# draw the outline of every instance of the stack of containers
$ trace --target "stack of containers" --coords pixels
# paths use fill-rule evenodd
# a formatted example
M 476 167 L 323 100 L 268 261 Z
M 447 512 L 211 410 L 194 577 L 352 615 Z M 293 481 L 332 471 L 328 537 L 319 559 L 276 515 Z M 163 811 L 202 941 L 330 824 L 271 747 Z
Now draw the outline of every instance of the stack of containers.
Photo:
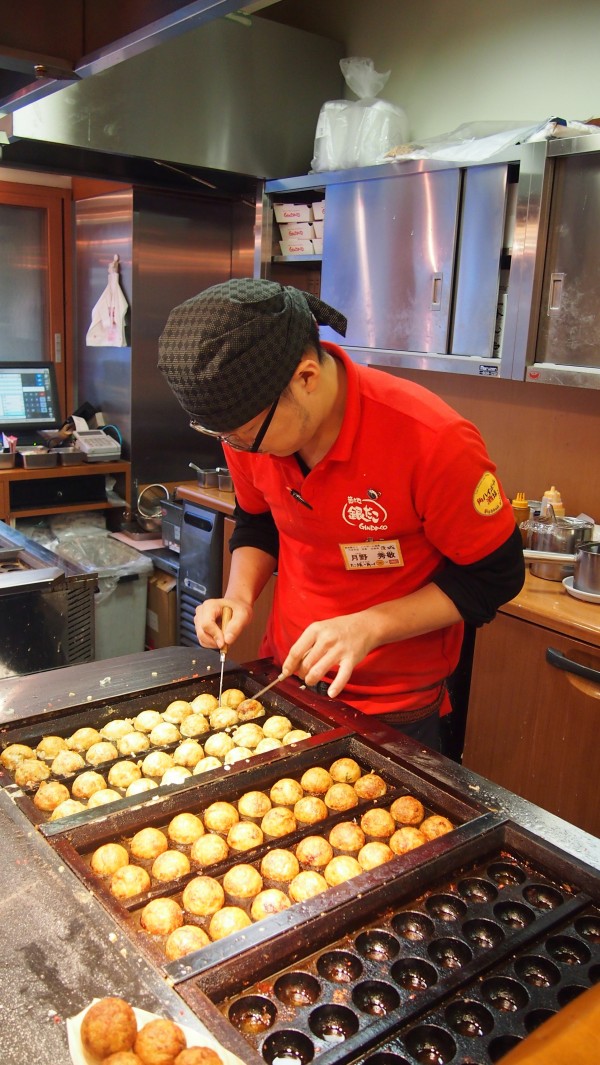
M 279 226 L 281 238 L 280 242 L 281 254 L 285 256 L 321 254 L 322 250 L 324 206 L 324 200 L 312 204 L 274 203 L 273 207 L 276 221 Z

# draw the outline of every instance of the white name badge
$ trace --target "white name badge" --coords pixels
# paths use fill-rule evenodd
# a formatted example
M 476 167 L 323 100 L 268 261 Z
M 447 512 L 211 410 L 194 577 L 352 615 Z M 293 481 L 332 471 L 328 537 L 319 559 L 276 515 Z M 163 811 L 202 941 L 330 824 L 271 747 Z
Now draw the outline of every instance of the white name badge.
M 371 541 L 339 545 L 344 561 L 345 569 L 350 570 L 366 570 L 402 567 L 404 563 L 398 539 L 391 540 Z

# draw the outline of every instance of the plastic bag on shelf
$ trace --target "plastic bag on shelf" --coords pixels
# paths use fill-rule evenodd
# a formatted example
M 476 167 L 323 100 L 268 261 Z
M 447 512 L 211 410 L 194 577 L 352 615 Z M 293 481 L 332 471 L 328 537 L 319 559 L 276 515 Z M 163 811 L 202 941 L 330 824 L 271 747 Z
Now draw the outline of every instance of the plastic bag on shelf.
M 318 172 L 366 166 L 375 163 L 392 147 L 408 138 L 408 120 L 403 109 L 376 97 L 387 81 L 390 71 L 383 73 L 375 71 L 372 59 L 364 57 L 350 57 L 340 60 L 340 66 L 348 87 L 360 98 L 355 101 L 339 100 L 326 102 L 321 109 L 317 125 L 314 147 L 314 155 L 311 165 L 312 172 Z

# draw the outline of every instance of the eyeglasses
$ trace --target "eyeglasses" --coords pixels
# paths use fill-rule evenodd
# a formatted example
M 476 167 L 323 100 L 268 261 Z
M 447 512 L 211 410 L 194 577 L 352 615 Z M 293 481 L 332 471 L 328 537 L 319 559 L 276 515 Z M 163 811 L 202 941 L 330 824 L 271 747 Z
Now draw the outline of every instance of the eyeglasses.
M 251 444 L 246 444 L 239 440 L 236 433 L 223 433 L 208 429 L 202 426 L 196 420 L 190 420 L 190 427 L 196 431 L 226 443 L 233 448 L 237 450 L 253 453 L 257 453 L 271 423 L 281 397 L 279 395 L 266 414 Z

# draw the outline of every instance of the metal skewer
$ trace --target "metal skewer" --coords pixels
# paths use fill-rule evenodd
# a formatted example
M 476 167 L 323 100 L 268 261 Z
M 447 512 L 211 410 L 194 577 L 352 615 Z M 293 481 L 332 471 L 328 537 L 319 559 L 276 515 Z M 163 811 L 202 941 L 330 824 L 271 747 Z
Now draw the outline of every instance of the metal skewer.
M 272 688 L 278 683 L 285 679 L 290 675 L 286 672 L 281 672 L 273 681 L 264 687 L 261 690 L 251 697 L 254 699 L 257 699 L 268 691 Z
M 225 643 L 220 650 L 220 675 L 219 694 L 218 701 L 220 707 L 221 701 L 223 687 L 224 669 L 226 655 L 228 651 L 228 647 Z M 222 611 L 221 624 L 221 628 L 223 632 L 231 619 L 232 615 L 232 608 L 225 604 Z

